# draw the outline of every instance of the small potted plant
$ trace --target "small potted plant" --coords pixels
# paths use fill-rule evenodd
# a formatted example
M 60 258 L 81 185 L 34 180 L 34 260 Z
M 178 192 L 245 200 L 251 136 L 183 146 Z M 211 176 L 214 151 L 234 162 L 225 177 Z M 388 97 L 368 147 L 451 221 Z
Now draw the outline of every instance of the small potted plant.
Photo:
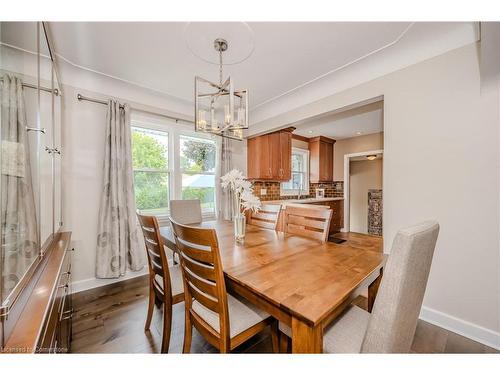
M 234 233 L 236 240 L 240 242 L 244 240 L 245 234 L 246 220 L 245 211 L 250 210 L 257 213 L 261 207 L 261 203 L 259 198 L 253 194 L 253 189 L 252 185 L 239 170 L 234 169 L 221 177 L 221 185 L 224 190 L 229 190 L 233 195 L 232 215 L 234 224 Z

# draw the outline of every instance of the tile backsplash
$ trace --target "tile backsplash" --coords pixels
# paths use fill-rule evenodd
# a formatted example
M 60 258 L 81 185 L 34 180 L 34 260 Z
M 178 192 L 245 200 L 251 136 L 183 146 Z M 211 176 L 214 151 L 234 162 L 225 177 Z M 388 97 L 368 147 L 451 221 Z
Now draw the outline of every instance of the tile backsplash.
M 296 199 L 298 196 L 280 196 L 280 182 L 254 181 L 253 183 L 254 191 L 255 195 L 259 197 L 263 201 L 286 199 Z M 309 197 L 315 197 L 317 188 L 325 188 L 325 197 L 343 197 L 343 181 L 335 181 L 330 183 L 310 183 L 309 195 L 303 195 L 304 198 Z M 266 189 L 266 195 L 261 195 L 261 189 Z

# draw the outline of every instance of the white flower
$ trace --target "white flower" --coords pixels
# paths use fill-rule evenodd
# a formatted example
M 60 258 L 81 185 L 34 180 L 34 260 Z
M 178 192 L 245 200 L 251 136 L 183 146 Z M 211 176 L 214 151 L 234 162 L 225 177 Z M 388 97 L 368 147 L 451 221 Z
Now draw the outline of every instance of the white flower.
M 247 180 L 237 180 L 235 186 L 235 191 L 239 193 L 248 192 L 253 192 L 253 190 L 251 182 Z
M 224 189 L 228 189 L 228 188 L 234 191 L 236 188 L 236 186 L 240 184 L 244 179 L 242 172 L 236 169 L 234 169 L 229 172 L 223 176 L 221 178 L 221 185 Z
M 244 211 L 248 210 L 252 210 L 254 212 L 258 212 L 261 207 L 261 202 L 259 198 L 255 196 L 252 192 L 248 191 L 244 191 L 241 195 L 241 204 L 243 208 Z

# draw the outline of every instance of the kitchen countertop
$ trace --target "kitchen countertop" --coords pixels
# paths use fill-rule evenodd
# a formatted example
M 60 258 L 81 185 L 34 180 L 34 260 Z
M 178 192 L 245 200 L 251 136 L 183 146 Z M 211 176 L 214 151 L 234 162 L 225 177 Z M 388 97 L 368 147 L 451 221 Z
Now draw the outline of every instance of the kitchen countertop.
M 310 204 L 340 200 L 344 200 L 344 198 L 342 197 L 327 197 L 323 198 L 315 198 L 293 199 L 274 200 L 268 201 L 262 201 L 263 204 L 281 204 L 283 209 L 284 208 L 285 208 L 287 204 L 306 204 L 304 205 Z

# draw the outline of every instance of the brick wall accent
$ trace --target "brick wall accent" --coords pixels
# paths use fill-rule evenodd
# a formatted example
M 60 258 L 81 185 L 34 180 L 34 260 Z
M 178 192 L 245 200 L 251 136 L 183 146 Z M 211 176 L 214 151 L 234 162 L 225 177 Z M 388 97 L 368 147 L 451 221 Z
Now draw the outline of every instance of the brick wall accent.
M 253 182 L 254 191 L 255 195 L 259 197 L 263 201 L 286 199 L 296 199 L 298 196 L 280 196 L 280 182 L 256 181 Z M 325 197 L 343 197 L 343 181 L 335 181 L 331 183 L 310 183 L 309 193 L 311 194 L 302 196 L 303 198 L 310 197 L 315 197 L 317 188 L 325 188 Z M 267 190 L 267 194 L 265 196 L 261 196 L 260 192 L 261 188 L 265 188 Z

